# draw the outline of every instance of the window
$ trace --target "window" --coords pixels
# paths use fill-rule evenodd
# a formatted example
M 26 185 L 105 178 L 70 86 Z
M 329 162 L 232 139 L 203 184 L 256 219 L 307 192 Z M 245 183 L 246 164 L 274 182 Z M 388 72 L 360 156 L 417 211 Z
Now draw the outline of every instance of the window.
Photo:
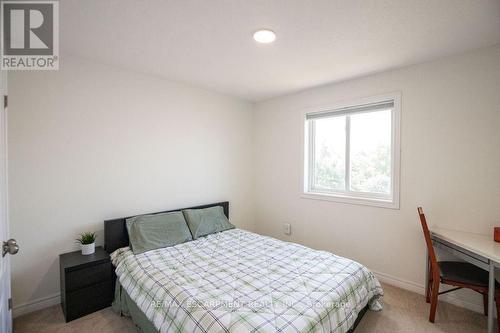
M 305 117 L 304 192 L 305 197 L 394 208 L 399 208 L 399 95 L 375 99 L 368 102 L 306 113 Z

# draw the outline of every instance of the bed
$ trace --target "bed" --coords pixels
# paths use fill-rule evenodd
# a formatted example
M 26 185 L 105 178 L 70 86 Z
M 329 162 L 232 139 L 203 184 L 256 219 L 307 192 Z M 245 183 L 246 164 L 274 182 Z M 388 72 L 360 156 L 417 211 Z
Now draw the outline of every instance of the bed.
M 117 275 L 114 308 L 118 313 L 131 316 L 139 331 L 146 333 L 155 332 L 353 332 L 367 309 L 381 310 L 383 291 L 377 279 L 367 268 L 357 262 L 322 251 L 317 251 L 298 244 L 286 242 L 239 229 L 228 230 L 188 242 L 135 255 L 128 246 L 128 236 L 124 218 L 105 221 L 105 246 L 111 257 Z M 229 218 L 229 202 L 223 202 L 188 208 L 193 209 L 222 206 L 225 214 Z

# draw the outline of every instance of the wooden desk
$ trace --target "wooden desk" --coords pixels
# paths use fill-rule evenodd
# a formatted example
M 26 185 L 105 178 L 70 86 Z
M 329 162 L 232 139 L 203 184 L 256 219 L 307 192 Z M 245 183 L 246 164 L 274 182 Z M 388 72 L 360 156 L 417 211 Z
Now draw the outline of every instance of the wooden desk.
M 488 305 L 488 333 L 494 333 L 494 309 L 495 267 L 500 267 L 500 243 L 496 243 L 493 239 L 493 235 L 489 236 L 460 231 L 453 230 L 435 227 L 430 230 L 433 243 L 435 247 L 448 252 L 489 272 Z M 427 271 L 429 268 L 429 263 L 427 263 Z M 428 283 L 426 278 L 426 284 Z

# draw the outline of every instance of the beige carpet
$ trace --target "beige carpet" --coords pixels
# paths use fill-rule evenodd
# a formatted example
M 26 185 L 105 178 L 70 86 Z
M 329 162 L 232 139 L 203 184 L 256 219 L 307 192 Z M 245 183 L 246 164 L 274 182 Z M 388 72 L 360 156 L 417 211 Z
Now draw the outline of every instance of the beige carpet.
M 380 312 L 367 312 L 357 329 L 355 333 L 390 332 L 423 332 L 427 333 L 436 332 L 465 333 L 486 332 L 486 316 L 443 302 L 439 302 L 436 323 L 432 324 L 427 321 L 429 308 L 423 296 L 384 284 L 385 295 L 384 300 L 384 309 Z M 107 333 L 115 332 L 120 333 L 136 332 L 131 320 L 117 316 L 108 308 L 65 324 L 60 306 L 55 306 L 19 317 L 14 320 L 14 333 L 59 333 L 82 332 Z

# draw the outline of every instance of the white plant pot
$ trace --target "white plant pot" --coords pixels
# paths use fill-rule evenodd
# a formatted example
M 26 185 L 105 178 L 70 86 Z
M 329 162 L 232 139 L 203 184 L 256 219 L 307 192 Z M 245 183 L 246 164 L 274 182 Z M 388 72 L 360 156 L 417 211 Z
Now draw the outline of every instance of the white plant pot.
M 91 243 L 93 244 L 82 244 L 81 247 L 82 255 L 89 255 L 94 253 L 95 251 L 95 243 Z

